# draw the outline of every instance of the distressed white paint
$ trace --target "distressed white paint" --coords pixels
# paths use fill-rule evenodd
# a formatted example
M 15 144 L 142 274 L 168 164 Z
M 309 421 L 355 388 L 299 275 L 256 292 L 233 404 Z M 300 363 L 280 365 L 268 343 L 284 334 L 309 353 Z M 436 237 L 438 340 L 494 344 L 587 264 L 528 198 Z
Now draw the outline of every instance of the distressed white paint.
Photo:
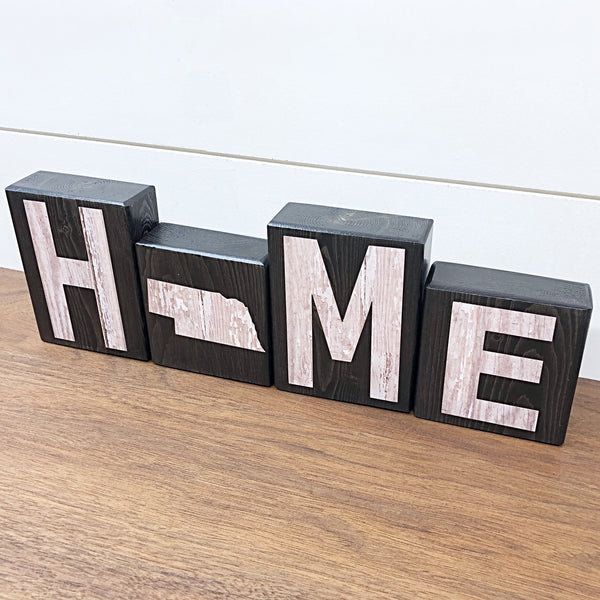
M 93 280 L 93 288 L 96 295 L 103 334 L 107 347 L 125 351 L 127 348 L 112 265 L 108 240 L 102 210 L 85 207 L 80 207 L 79 212 Z M 133 302 L 133 297 L 128 299 Z
M 452 308 L 442 405 L 442 413 L 530 431 L 536 430 L 539 411 L 532 409 L 479 399 L 476 394 L 481 373 L 539 384 L 544 361 L 483 350 L 486 331 L 547 341 L 552 341 L 556 321 L 555 317 L 458 302 L 454 302 Z
M 44 202 L 24 200 L 24 205 L 54 335 L 56 338 L 75 341 L 70 314 L 64 290 L 64 285 L 93 289 L 96 297 L 104 341 L 107 348 L 126 351 L 127 348 L 102 210 L 80 207 L 79 212 L 89 261 L 57 257 L 46 206 Z
M 372 316 L 370 392 L 371 398 L 392 402 L 398 401 L 404 270 L 404 249 L 375 246 L 368 246 L 343 321 L 333 292 L 317 240 L 284 235 L 284 258 L 288 367 L 288 379 L 290 384 L 313 387 L 312 303 L 313 299 L 322 325 L 325 338 L 333 360 L 351 362 L 371 306 Z
M 233 298 L 225 298 L 222 294 L 148 278 L 147 284 L 149 312 L 173 318 L 175 334 L 188 337 L 260 352 L 264 352 L 248 309 L 241 301 Z

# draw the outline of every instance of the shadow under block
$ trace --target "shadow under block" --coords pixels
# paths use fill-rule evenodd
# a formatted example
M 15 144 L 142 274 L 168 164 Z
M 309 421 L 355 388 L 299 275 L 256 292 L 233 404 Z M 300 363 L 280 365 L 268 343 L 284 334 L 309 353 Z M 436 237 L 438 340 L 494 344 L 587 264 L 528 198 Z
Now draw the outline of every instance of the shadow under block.
M 592 309 L 590 285 L 523 274 L 442 262 L 435 262 L 426 282 L 415 411 L 417 417 L 558 445 L 564 441 Z
M 68 346 L 145 360 L 149 358 L 148 344 L 134 248 L 134 243 L 158 222 L 158 213 L 154 186 L 57 173 L 39 171 L 8 187 L 6 191 L 24 269 L 41 338 L 45 341 Z
M 165 223 L 161 223 L 137 243 L 137 253 L 153 362 L 160 365 L 267 386 L 272 385 L 267 240 Z
M 433 220 L 305 204 L 289 203 L 268 224 L 269 253 L 271 264 L 271 287 L 275 384 L 278 389 L 406 412 L 410 410 L 415 367 L 420 297 L 429 260 Z

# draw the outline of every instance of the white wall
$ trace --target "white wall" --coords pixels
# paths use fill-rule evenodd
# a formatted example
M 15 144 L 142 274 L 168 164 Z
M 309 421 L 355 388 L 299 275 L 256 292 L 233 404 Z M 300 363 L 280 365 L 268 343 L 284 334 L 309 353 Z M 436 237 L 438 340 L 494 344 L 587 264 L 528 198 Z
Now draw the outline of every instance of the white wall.
M 463 0 L 365 3 L 344 1 L 248 2 L 110 1 L 92 5 L 64 0 L 60 3 L 26 2 L 5 4 L 0 42 L 0 72 L 6 85 L 0 100 L 0 176 L 5 186 L 39 168 L 156 184 L 162 220 L 264 236 L 266 223 L 286 201 L 301 201 L 434 217 L 434 258 L 589 282 L 600 299 L 599 241 L 600 200 L 588 198 L 600 194 L 600 10 L 594 0 L 484 3 Z M 0 266 L 21 268 L 6 204 L 0 204 Z M 594 315 L 581 375 L 600 379 L 600 315 Z

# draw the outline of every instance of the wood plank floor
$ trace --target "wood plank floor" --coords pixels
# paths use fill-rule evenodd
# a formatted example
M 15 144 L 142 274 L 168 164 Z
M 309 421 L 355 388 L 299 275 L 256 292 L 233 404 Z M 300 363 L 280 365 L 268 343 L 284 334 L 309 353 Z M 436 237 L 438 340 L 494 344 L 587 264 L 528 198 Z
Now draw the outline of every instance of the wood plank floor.
M 565 445 L 556 447 L 420 420 L 411 415 L 297 395 L 160 367 L 153 364 L 50 345 L 39 340 L 22 272 L 0 270 L 0 597 L 44 599 L 306 598 L 563 599 L 600 598 L 600 381 L 580 380 Z

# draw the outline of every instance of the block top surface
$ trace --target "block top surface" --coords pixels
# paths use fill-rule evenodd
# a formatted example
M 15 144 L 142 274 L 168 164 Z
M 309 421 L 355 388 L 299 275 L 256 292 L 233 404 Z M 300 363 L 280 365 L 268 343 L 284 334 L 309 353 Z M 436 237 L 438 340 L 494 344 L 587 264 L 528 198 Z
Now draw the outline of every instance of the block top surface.
M 5 188 L 7 192 L 29 193 L 67 198 L 105 202 L 126 205 L 135 197 L 152 186 L 141 184 L 103 179 L 84 176 L 43 171 L 38 171 Z
M 488 297 L 503 298 L 540 304 L 579 309 L 592 309 L 593 305 L 590 285 L 587 284 L 507 271 L 446 262 L 436 262 L 432 265 L 425 288 L 443 291 L 466 293 Z
M 259 238 L 168 223 L 160 223 L 147 234 L 136 244 L 139 246 L 200 255 L 246 262 L 250 262 L 263 265 L 268 262 L 268 249 L 267 240 Z
M 269 222 L 269 227 L 287 228 L 328 233 L 367 237 L 392 240 L 400 240 L 413 243 L 425 244 L 432 230 L 434 220 L 421 218 L 317 205 L 298 203 L 289 203 Z

